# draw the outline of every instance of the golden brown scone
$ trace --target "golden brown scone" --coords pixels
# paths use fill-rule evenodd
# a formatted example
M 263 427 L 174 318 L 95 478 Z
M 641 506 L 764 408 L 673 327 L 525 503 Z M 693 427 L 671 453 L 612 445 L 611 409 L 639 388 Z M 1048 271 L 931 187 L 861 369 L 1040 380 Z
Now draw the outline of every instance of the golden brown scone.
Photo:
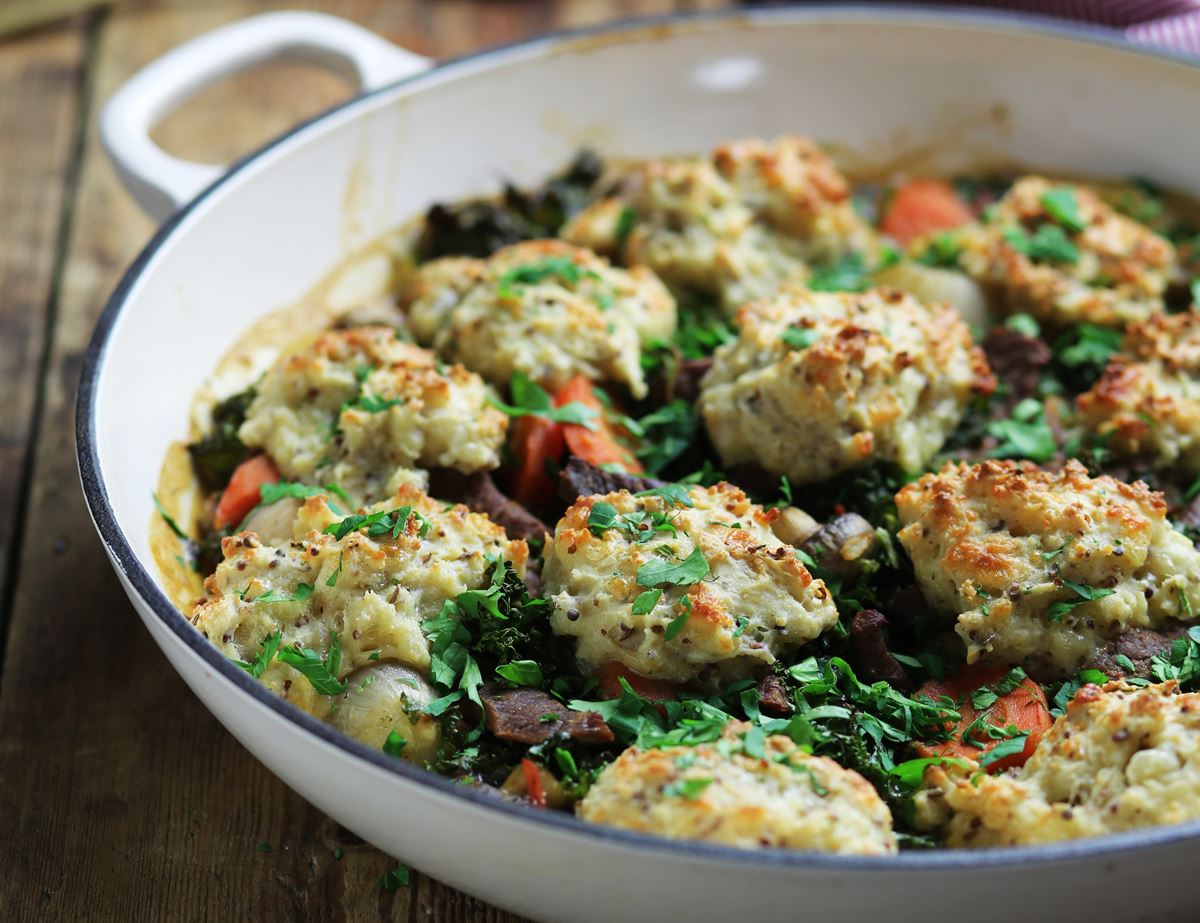
M 1108 476 L 1090 478 L 1082 465 L 1072 460 L 1056 473 L 1013 461 L 987 461 L 979 464 L 953 463 L 906 486 L 895 496 L 902 527 L 897 536 L 911 556 L 920 588 L 932 608 L 956 617 L 956 630 L 966 646 L 967 659 L 1022 665 L 1043 675 L 1069 675 L 1088 659 L 1100 643 L 1136 628 L 1159 628 L 1169 619 L 1191 620 L 1200 609 L 1200 556 L 1190 541 L 1169 525 L 1163 498 L 1140 482 L 1127 484 Z
M 970 226 L 954 234 L 961 248 L 959 263 L 966 272 L 994 290 L 1000 307 L 1009 312 L 1025 312 L 1055 327 L 1084 322 L 1105 326 L 1124 326 L 1163 309 L 1163 297 L 1176 259 L 1172 244 L 1143 225 L 1117 212 L 1085 185 L 1056 183 L 1035 175 L 1019 179 L 980 224 Z M 1074 202 L 1081 230 L 1075 230 L 1047 210 L 1047 197 Z M 1036 246 L 1038 233 L 1052 237 L 1052 247 Z M 1035 237 L 1032 251 L 1027 245 Z
M 580 499 L 566 511 L 546 549 L 542 586 L 554 605 L 550 624 L 556 633 L 577 638 L 577 656 L 591 669 L 614 660 L 645 676 L 681 682 L 738 679 L 824 632 L 837 621 L 837 611 L 825 583 L 812 577 L 791 548 L 776 537 L 769 526 L 780 510 L 765 510 L 732 485 L 720 484 L 710 488 L 690 487 L 686 506 L 660 496 L 636 497 L 625 491 Z M 645 614 L 633 614 L 638 597 L 655 592 L 648 580 L 638 583 L 639 571 L 649 563 L 679 564 L 695 554 L 692 582 L 660 586 L 664 591 Z M 602 529 L 604 513 L 614 525 Z
M 801 290 L 787 290 L 771 299 L 745 305 L 737 314 L 738 338 L 716 352 L 712 369 L 703 381 L 699 407 L 714 445 L 726 465 L 751 463 L 798 483 L 819 481 L 874 459 L 894 462 L 911 472 L 921 470 L 934 458 L 974 394 L 990 392 L 995 385 L 982 352 L 973 346 L 967 326 L 952 308 L 941 305 L 926 306 L 911 296 L 889 290 L 826 293 Z
M 927 770 L 918 816 L 948 818 L 944 831 L 949 847 L 981 847 L 1038 844 L 1182 822 L 1200 818 L 1200 693 L 1179 694 L 1174 681 L 1137 689 L 1121 682 L 1084 686 L 1042 739 L 1024 767 L 993 776 L 934 766 Z
M 747 848 L 785 848 L 847 854 L 890 854 L 898 851 L 890 811 L 865 778 L 827 758 L 810 755 L 796 746 L 790 738 L 778 735 L 766 737 L 761 756 L 750 756 L 746 751 L 747 724 L 731 721 L 720 740 L 691 747 L 682 746 L 643 750 L 631 747 L 606 768 L 578 806 L 578 815 L 586 820 L 676 839 L 698 840 Z
M 852 252 L 873 256 L 879 244 L 870 226 L 857 215 L 850 201 L 850 186 L 826 154 L 807 138 L 786 136 L 770 143 L 752 139 L 723 144 L 706 157 L 649 161 L 634 167 L 617 196 L 597 203 L 573 219 L 563 230 L 563 237 L 612 256 L 624 264 L 648 266 L 675 290 L 699 293 L 717 301 L 730 316 L 745 301 L 771 296 L 785 281 L 804 282 L 810 263 L 833 261 Z
M 1190 475 L 1200 473 L 1200 311 L 1196 309 L 1173 315 L 1159 313 L 1127 329 L 1121 352 L 1112 358 L 1098 382 L 1076 400 L 1082 423 L 1111 450 L 1129 456 L 1138 456 L 1161 468 L 1173 468 Z
M 400 535 L 370 537 L 363 531 L 352 531 L 339 541 L 322 529 L 344 518 L 332 512 L 325 497 L 308 497 L 295 520 L 293 540 L 271 547 L 249 531 L 222 540 L 223 561 L 205 583 L 205 593 L 192 612 L 191 623 L 226 656 L 251 663 L 268 637 L 280 631 L 282 648 L 298 645 L 326 657 L 335 634 L 341 643 L 340 679 L 375 663 L 396 662 L 426 673 L 430 661 L 428 644 L 420 624 L 437 616 L 444 602 L 468 590 L 487 588 L 490 583 L 491 559 L 504 558 L 523 576 L 529 552 L 523 541 L 511 541 L 500 527 L 461 506 L 448 507 L 410 486 L 402 486 L 392 498 L 367 511 L 412 510 Z M 334 699 L 320 693 L 296 668 L 275 659 L 260 677 L 264 684 L 315 717 L 329 718 Z M 429 736 L 425 718 L 415 719 L 413 727 L 398 730 L 410 742 Z M 419 747 L 404 753 L 417 759 Z
M 459 365 L 445 366 L 431 352 L 399 340 L 391 327 L 367 327 L 327 332 L 291 347 L 264 376 L 238 435 L 246 445 L 262 449 L 270 455 L 286 479 L 308 483 L 336 483 L 359 503 L 386 496 L 412 467 L 451 467 L 467 473 L 497 467 L 508 418 L 486 402 L 490 392 L 480 377 Z
M 639 358 L 642 339 L 669 337 L 676 328 L 675 299 L 652 273 L 643 268 L 620 270 L 592 252 L 554 239 L 522 242 L 501 250 L 485 261 L 453 257 L 420 266 L 407 293 L 409 323 L 419 341 L 433 347 L 446 358 L 462 362 L 501 388 L 518 370 L 549 389 L 556 389 L 580 373 L 593 380 L 622 383 L 638 398 L 647 393 Z

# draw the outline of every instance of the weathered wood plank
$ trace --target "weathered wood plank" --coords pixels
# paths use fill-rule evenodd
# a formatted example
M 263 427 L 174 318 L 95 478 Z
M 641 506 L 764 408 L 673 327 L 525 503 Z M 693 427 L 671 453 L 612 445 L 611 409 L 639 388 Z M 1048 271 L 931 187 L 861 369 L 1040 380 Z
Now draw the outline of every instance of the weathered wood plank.
M 271 4 L 176 6 L 123 4 L 103 21 L 90 79 L 91 109 L 67 247 L 27 517 L 0 695 L 0 813 L 7 859 L 0 885 L 0 905 L 6 918 L 357 920 L 383 917 L 501 923 L 515 918 L 416 874 L 411 888 L 386 895 L 376 882 L 392 862 L 302 801 L 253 760 L 196 701 L 153 645 L 112 576 L 75 485 L 71 409 L 80 360 L 96 318 L 116 278 L 153 230 L 120 188 L 95 139 L 95 109 L 133 70 L 181 40 Z M 614 15 L 606 4 L 515 0 L 383 0 L 337 4 L 335 10 L 417 50 L 444 56 L 566 25 L 577 25 Z M 159 140 L 181 154 L 223 161 L 261 141 L 265 134 L 334 101 L 345 89 L 327 77 L 276 68 L 214 89 L 159 129 Z M 672 4 L 664 0 L 625 0 L 616 13 L 661 12 Z
M 80 86 L 85 50 L 84 27 L 77 23 L 69 28 L 49 30 L 0 44 L 0 160 L 0 326 L 0 380 L 7 384 L 0 406 L 0 638 L 7 620 L 8 572 L 27 474 L 28 449 L 33 432 L 39 380 L 51 307 L 53 275 L 58 255 L 64 196 L 73 159 L 79 113 Z

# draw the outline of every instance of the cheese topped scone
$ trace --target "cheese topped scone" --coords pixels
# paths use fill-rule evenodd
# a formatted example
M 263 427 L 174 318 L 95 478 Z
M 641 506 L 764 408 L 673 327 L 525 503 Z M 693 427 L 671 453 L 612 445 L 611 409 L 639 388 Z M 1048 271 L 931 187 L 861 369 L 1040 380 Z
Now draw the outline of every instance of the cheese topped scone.
M 838 616 L 830 591 L 797 559 L 794 548 L 777 539 L 769 524 L 781 513 L 750 502 L 741 490 L 726 483 L 709 488 L 677 488 L 635 496 L 626 491 L 580 499 L 566 511 L 545 551 L 543 589 L 552 602 L 551 628 L 558 634 L 577 638 L 577 657 L 592 670 L 613 660 L 644 676 L 680 682 L 740 679 L 834 626 Z
M 873 460 L 891 461 L 910 471 L 919 471 L 935 456 L 962 416 L 973 395 L 991 392 L 995 385 L 982 352 L 972 344 L 968 327 L 951 307 L 927 306 L 908 295 L 888 290 L 827 293 L 790 289 L 769 300 L 749 303 L 737 313 L 738 339 L 717 350 L 711 370 L 703 381 L 699 407 L 710 437 L 725 465 L 753 464 L 798 483 L 816 482 Z
M 1053 842 L 1200 819 L 1200 693 L 1178 694 L 1177 682 L 1170 682 L 1138 688 L 1119 682 L 1084 686 L 1039 743 L 1024 767 L 993 776 L 934 766 L 927 771 L 919 816 L 941 821 L 948 847 L 1012 846 Z
M 678 292 L 692 292 L 715 300 L 730 316 L 745 301 L 770 296 L 785 282 L 804 282 L 813 263 L 831 263 L 851 253 L 873 258 L 878 245 L 875 234 L 850 203 L 851 186 L 825 153 L 806 138 L 787 136 L 770 143 L 752 139 L 724 144 L 702 158 L 651 160 L 632 169 L 617 196 L 600 201 L 577 216 L 562 231 L 563 238 L 611 255 L 622 264 L 647 266 Z
M 581 373 L 591 380 L 624 384 L 637 398 L 648 393 L 639 357 L 642 340 L 669 337 L 676 328 L 676 309 L 673 297 L 653 274 L 644 268 L 618 269 L 592 252 L 555 240 L 534 240 L 503 248 L 485 261 L 453 257 L 420 266 L 407 293 L 409 323 L 418 339 L 449 359 L 462 362 L 499 387 L 505 387 L 516 371 L 548 388 L 557 389 Z
M 466 473 L 497 467 L 508 418 L 488 404 L 489 390 L 480 376 L 459 365 L 446 366 L 428 351 L 398 339 L 395 331 L 384 326 L 327 332 L 296 345 L 279 358 L 262 379 L 238 434 L 244 444 L 267 452 L 287 480 L 309 483 L 334 483 L 360 503 L 386 496 L 412 468 L 450 467 Z
M 1173 245 L 1147 227 L 1116 211 L 1093 191 L 1079 184 L 1058 184 L 1036 175 L 1020 178 L 986 214 L 982 222 L 954 233 L 961 268 L 994 291 L 999 306 L 1011 313 L 1025 312 L 1054 327 L 1084 322 L 1103 326 L 1122 327 L 1163 309 L 1163 299 L 1176 259 Z
M 445 602 L 467 591 L 488 588 L 493 559 L 508 561 L 523 577 L 529 552 L 524 542 L 510 540 L 500 527 L 461 506 L 447 506 L 411 486 L 402 486 L 393 497 L 366 512 L 385 514 L 391 528 L 372 536 L 363 528 L 349 530 L 341 537 L 323 530 L 344 520 L 323 496 L 307 497 L 296 516 L 292 540 L 267 546 L 253 531 L 227 537 L 222 542 L 223 561 L 205 582 L 205 593 L 191 613 L 191 623 L 227 657 L 252 663 L 272 636 L 278 636 L 278 650 L 307 649 L 326 662 L 335 645 L 340 652 L 333 678 L 340 683 L 361 667 L 392 661 L 426 674 L 430 663 L 429 645 L 420 625 L 436 617 Z M 275 656 L 260 673 L 260 681 L 307 712 L 328 719 L 335 701 L 328 689 L 323 692 L 293 666 Z
M 672 838 L 719 843 L 748 849 L 785 848 L 847 854 L 882 855 L 898 851 L 890 811 L 867 779 L 827 758 L 810 755 L 784 735 L 765 736 L 760 747 L 746 740 L 750 725 L 732 721 L 717 742 L 643 750 L 632 746 L 606 767 L 577 808 L 584 820 Z
M 897 536 L 912 559 L 919 587 L 932 608 L 955 618 L 955 630 L 965 644 L 968 662 L 984 661 L 1023 666 L 1041 675 L 1068 676 L 1089 659 L 1102 643 L 1136 628 L 1160 628 L 1170 619 L 1191 620 L 1200 609 L 1200 552 L 1167 521 L 1164 498 L 1139 482 L 1129 485 L 1109 476 L 1092 477 L 1073 459 L 1057 472 L 1044 471 L 1029 462 L 989 461 L 978 464 L 952 463 L 904 487 L 895 498 L 902 527 Z
M 1110 360 L 1102 376 L 1091 389 L 1076 400 L 1083 425 L 1108 449 L 1126 456 L 1136 456 L 1157 468 L 1170 468 L 1191 476 L 1200 473 L 1200 310 L 1196 309 L 1173 315 L 1158 313 L 1126 330 L 1121 351 Z

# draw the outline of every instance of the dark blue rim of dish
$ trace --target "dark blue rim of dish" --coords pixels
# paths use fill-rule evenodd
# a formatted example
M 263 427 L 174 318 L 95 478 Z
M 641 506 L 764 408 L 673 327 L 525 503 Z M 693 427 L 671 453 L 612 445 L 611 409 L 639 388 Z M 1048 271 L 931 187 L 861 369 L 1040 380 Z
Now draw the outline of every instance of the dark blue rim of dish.
M 219 179 L 167 219 L 122 277 L 101 315 L 85 356 L 77 399 L 76 433 L 78 464 L 86 501 L 101 538 L 122 574 L 163 623 L 207 666 L 252 698 L 320 740 L 346 750 L 361 760 L 440 793 L 521 821 L 648 852 L 663 852 L 699 860 L 798 869 L 876 872 L 964 869 L 1067 862 L 1102 857 L 1200 838 L 1200 821 L 1050 845 L 974 851 L 958 850 L 913 851 L 891 856 L 845 856 L 786 850 L 742 850 L 725 846 L 667 839 L 584 822 L 572 815 L 506 802 L 365 746 L 279 697 L 231 663 L 197 631 L 173 605 L 138 558 L 116 518 L 100 470 L 95 424 L 96 387 L 111 332 L 127 299 L 147 265 L 191 212 L 252 162 L 330 116 L 402 87 L 418 88 L 423 81 L 493 58 L 501 61 L 513 54 L 542 51 L 581 38 L 628 33 L 634 41 L 640 33 L 667 25 L 687 27 L 735 21 L 754 23 L 784 18 L 790 22 L 884 22 L 983 26 L 1077 41 L 1196 67 L 1198 62 L 1173 52 L 1131 44 L 1111 29 L 1052 20 L 1033 15 L 964 8 L 950 9 L 925 6 L 821 3 L 807 5 L 694 12 L 633 19 L 529 39 L 442 62 L 421 73 L 355 97 L 295 126 L 283 135 L 235 162 Z

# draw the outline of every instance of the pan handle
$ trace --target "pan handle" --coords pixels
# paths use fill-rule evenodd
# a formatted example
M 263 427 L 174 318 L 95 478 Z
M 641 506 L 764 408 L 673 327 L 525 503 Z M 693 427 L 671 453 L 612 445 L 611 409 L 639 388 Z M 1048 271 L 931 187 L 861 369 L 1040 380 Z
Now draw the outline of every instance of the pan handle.
M 357 79 L 360 89 L 366 92 L 429 68 L 431 60 L 397 46 L 344 19 L 312 12 L 274 12 L 247 18 L 195 38 L 157 58 L 124 83 L 106 103 L 100 117 L 101 139 L 124 185 L 145 211 L 159 221 L 193 198 L 225 172 L 223 167 L 182 160 L 163 151 L 150 137 L 150 131 L 168 113 L 212 83 L 255 64 L 280 57 L 313 61 L 347 72 Z

